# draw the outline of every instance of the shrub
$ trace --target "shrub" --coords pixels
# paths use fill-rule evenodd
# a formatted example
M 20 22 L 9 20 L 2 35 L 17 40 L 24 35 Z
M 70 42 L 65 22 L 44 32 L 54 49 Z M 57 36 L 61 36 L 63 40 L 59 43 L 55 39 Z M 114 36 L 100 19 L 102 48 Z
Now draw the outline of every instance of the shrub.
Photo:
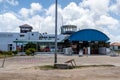
M 13 56 L 13 52 L 11 51 L 4 51 L 0 52 L 0 58 L 7 57 L 5 56 L 9 57 L 12 57 Z
M 28 48 L 32 48 L 36 49 L 36 44 L 31 42 L 27 43 L 25 46 L 25 50 L 30 49 Z
M 17 49 L 16 51 L 12 51 L 12 52 L 15 56 L 18 52 Z
M 14 54 L 10 51 L 3 51 L 3 54 L 9 55 L 13 55 Z
M 3 51 L 0 50 L 0 54 L 3 54 Z
M 26 50 L 25 54 L 27 55 L 31 55 L 33 53 L 29 50 L 30 49 Z
M 29 48 L 29 50 L 33 53 L 35 53 L 36 49 L 35 51 L 35 48 Z
M 27 54 L 25 55 L 30 55 L 34 56 L 35 50 L 36 52 L 35 48 L 28 48 L 25 53 Z

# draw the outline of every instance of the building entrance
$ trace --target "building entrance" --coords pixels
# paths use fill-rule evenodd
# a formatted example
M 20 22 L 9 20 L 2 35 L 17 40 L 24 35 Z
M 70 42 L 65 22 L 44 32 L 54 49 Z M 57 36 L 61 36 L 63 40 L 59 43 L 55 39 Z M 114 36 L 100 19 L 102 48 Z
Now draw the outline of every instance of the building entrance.
M 86 42 L 88 41 L 84 42 L 81 44 L 79 44 L 83 46 L 81 47 L 83 50 L 83 54 L 89 54 L 87 55 L 94 54 L 98 54 L 99 53 L 98 50 L 99 49 L 98 42 Z
M 79 54 L 79 51 L 82 50 L 84 52 L 82 53 L 86 55 L 95 54 L 99 54 L 99 43 L 98 42 L 94 42 L 82 41 L 84 42 L 80 42 L 74 43 L 74 41 L 72 47 L 74 54 Z

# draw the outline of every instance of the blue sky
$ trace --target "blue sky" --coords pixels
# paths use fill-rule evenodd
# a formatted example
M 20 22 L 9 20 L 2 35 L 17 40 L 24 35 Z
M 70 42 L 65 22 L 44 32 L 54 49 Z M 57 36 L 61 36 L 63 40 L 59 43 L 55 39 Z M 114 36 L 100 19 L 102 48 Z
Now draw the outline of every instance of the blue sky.
M 0 7 L 4 8 L 3 7 L 3 4 L 8 6 L 7 9 L 7 10 L 11 10 L 16 12 L 22 8 L 23 7 L 29 8 L 31 3 L 35 2 L 33 3 L 39 3 L 45 8 L 49 8 L 50 5 L 55 3 L 55 0 L 18 0 L 18 1 L 19 3 L 19 5 L 13 6 L 12 6 L 4 0 L 3 1 L 0 5 Z M 82 1 L 80 0 L 58 0 L 58 4 L 59 4 L 63 7 L 64 7 L 71 2 L 81 3 L 80 2 Z M 16 1 L 17 1 L 17 0 L 14 0 Z M 9 0 L 9 1 L 10 1 L 11 0 Z
M 110 37 L 111 41 L 120 41 L 120 9 L 120 0 L 58 0 L 58 33 L 60 33 L 60 28 L 62 25 L 72 24 L 70 25 L 75 25 L 79 28 L 77 29 L 91 28 L 99 30 L 103 32 Z M 54 34 L 54 30 L 55 24 L 54 26 L 55 12 L 55 5 L 54 7 L 55 0 L 0 0 L 0 25 L 1 23 L 0 30 L 2 32 L 19 32 L 19 26 L 23 24 L 28 24 L 32 26 L 33 26 L 33 31 L 38 31 L 41 33 L 47 32 L 53 34 Z

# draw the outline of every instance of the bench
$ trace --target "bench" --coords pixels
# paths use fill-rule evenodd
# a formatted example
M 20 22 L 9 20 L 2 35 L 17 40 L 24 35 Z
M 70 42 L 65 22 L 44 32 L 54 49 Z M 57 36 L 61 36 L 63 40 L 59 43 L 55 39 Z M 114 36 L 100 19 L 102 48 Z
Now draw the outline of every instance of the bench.
M 71 59 L 65 62 L 66 63 L 69 65 L 70 63 L 72 67 L 75 67 L 76 65 L 76 63 L 74 59 Z
M 70 69 L 75 67 L 76 65 L 75 61 L 76 60 L 73 59 L 69 60 L 63 63 L 58 63 L 54 64 L 56 68 L 61 69 Z

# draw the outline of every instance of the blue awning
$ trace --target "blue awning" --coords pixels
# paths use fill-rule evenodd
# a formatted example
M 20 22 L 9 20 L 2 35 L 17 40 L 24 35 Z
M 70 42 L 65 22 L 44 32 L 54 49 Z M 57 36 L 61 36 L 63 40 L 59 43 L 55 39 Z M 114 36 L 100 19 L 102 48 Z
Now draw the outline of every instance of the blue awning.
M 94 29 L 84 29 L 79 31 L 78 31 L 72 34 L 69 38 L 70 41 L 108 41 L 109 39 L 109 37 L 104 34 L 104 33 Z

